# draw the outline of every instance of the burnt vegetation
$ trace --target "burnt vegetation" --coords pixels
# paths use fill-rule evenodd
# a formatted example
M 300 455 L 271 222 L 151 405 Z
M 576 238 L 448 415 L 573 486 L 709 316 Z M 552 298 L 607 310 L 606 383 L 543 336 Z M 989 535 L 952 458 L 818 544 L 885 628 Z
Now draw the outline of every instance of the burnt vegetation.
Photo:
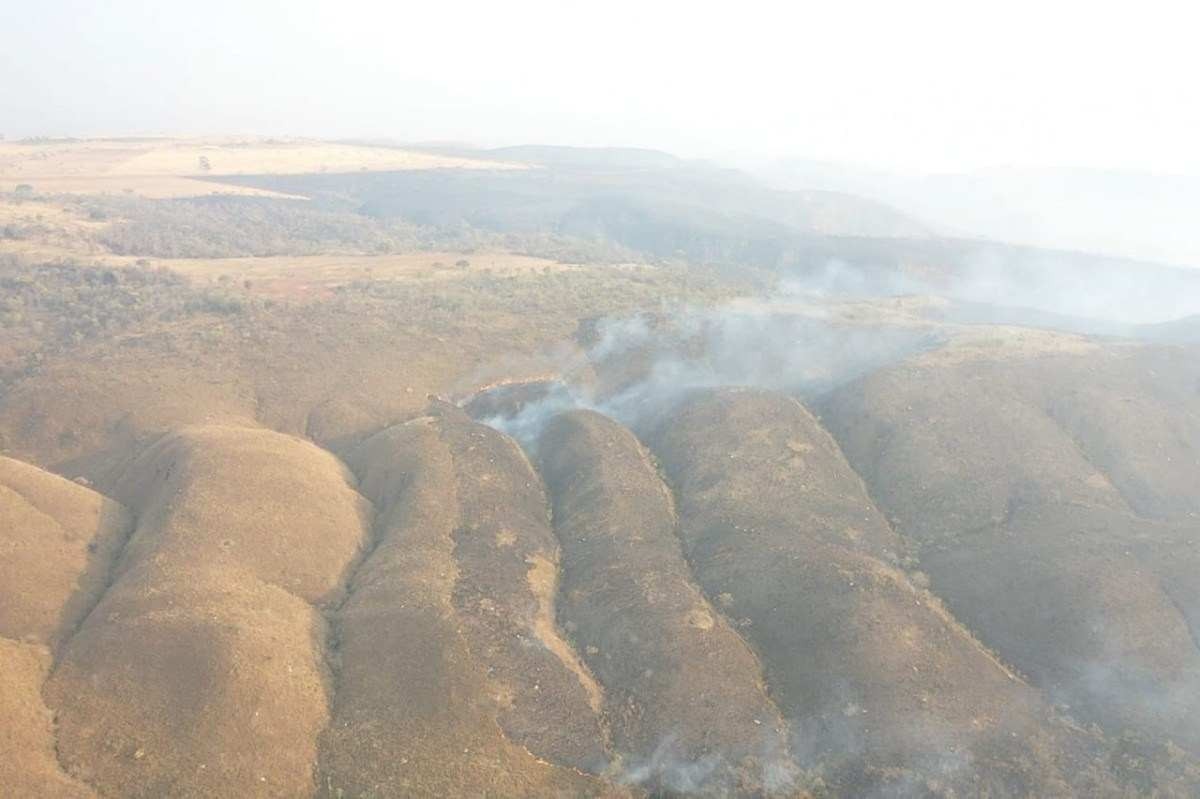
M 0 265 L 0 732 L 0 791 L 20 796 L 273 796 L 922 797 L 1193 797 L 1200 794 L 1200 385 L 1195 274 L 1113 258 L 938 237 L 894 211 L 844 194 L 772 192 L 736 174 L 650 152 L 509 148 L 485 154 L 532 168 L 246 177 L 201 177 L 305 196 L 152 200 L 131 196 L 7 198 Z

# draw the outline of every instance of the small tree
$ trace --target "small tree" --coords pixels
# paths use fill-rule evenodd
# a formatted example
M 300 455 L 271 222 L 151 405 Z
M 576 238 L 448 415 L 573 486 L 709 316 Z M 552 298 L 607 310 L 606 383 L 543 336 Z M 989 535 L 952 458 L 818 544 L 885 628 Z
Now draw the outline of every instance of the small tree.
M 199 164 L 199 167 L 202 172 L 209 172 L 212 168 L 211 163 L 208 157 L 204 155 L 201 155 L 198 160 Z

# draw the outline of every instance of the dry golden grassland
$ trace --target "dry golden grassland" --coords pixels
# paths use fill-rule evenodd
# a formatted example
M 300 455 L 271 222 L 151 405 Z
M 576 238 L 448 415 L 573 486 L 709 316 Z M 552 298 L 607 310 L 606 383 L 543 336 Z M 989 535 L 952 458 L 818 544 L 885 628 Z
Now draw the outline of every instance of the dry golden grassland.
M 512 169 L 515 165 L 391 148 L 293 139 L 158 139 L 54 140 L 31 142 L 0 142 L 0 192 L 11 192 L 21 185 L 29 185 L 40 194 L 63 193 L 130 193 L 149 198 L 186 197 L 225 194 L 253 196 L 285 196 L 274 192 L 220 183 L 219 176 L 227 175 L 414 170 L 439 168 L 486 169 Z

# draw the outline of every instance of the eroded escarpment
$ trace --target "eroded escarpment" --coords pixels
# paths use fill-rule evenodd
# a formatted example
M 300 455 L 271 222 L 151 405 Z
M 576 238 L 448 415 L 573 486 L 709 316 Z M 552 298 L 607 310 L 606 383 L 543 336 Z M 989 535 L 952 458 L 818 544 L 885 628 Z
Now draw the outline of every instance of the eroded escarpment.
M 824 404 L 826 420 L 882 507 L 917 547 L 921 564 L 937 592 L 978 636 L 1078 717 L 1101 722 L 1115 732 L 1130 729 L 1195 750 L 1200 744 L 1200 655 L 1193 640 L 1200 585 L 1184 564 L 1196 562 L 1195 482 L 1200 410 L 1196 350 L 1117 345 L 1047 352 L 1013 352 L 998 342 L 965 358 L 951 349 L 882 371 L 840 390 Z
M 820 763 L 841 792 L 905 791 L 904 785 L 937 784 L 945 790 L 1010 794 L 1015 780 L 1037 795 L 1086 790 L 1098 795 L 1118 793 L 1106 774 L 1092 769 L 1099 741 L 1054 718 L 1037 693 L 1001 664 L 895 564 L 904 545 L 875 508 L 829 435 L 797 401 L 770 392 L 730 389 L 705 393 L 688 402 L 650 439 L 677 493 L 684 549 L 702 587 L 760 653 L 772 693 L 793 726 L 793 748 L 802 766 Z
M 299 439 L 259 429 L 199 426 L 168 435 L 141 456 L 121 481 L 119 493 L 139 513 L 139 521 L 117 569 L 115 582 L 65 648 L 45 691 L 48 704 L 58 713 L 58 751 L 68 769 L 106 795 L 135 796 L 245 795 L 291 797 L 312 794 L 317 737 L 328 719 L 328 676 L 325 666 L 325 621 L 318 606 L 339 596 L 341 578 L 365 540 L 371 508 L 354 490 L 344 467 L 327 453 Z
M 364 492 L 379 507 L 377 546 L 352 578 L 348 599 L 333 619 L 339 640 L 337 688 L 330 725 L 322 736 L 319 781 L 321 795 L 518 796 L 611 794 L 623 791 L 572 766 L 581 753 L 604 752 L 586 685 L 573 670 L 554 629 L 545 630 L 545 601 L 534 589 L 548 563 L 553 574 L 555 555 L 541 540 L 518 539 L 514 524 L 546 527 L 544 506 L 531 499 L 526 518 L 498 524 L 479 504 L 485 500 L 506 506 L 514 489 L 494 478 L 473 485 L 460 475 L 462 457 L 472 457 L 472 468 L 517 468 L 520 492 L 537 483 L 510 442 L 443 407 L 429 416 L 384 430 L 361 444 L 349 457 Z M 508 561 L 501 585 L 481 580 L 480 572 L 491 559 Z M 476 535 L 475 560 L 464 556 L 463 536 Z M 581 715 L 584 722 L 554 727 L 564 712 Z M 460 499 L 483 492 L 486 498 Z

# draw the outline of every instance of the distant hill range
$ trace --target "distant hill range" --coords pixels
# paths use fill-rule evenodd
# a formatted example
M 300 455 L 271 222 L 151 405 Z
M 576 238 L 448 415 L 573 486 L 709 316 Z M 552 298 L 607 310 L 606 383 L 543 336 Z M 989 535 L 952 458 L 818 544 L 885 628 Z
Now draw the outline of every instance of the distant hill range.
M 905 175 L 844 165 L 800 160 L 789 160 L 748 166 L 749 171 L 778 188 L 798 190 L 828 190 L 852 193 L 886 203 L 917 218 L 941 234 L 978 237 L 1042 247 L 1079 250 L 1200 267 L 1200 236 L 1194 223 L 1200 213 L 1200 177 L 1123 171 L 1071 169 L 997 169 L 961 174 Z
M 377 171 L 336 174 L 238 176 L 227 181 L 243 186 L 290 185 L 301 195 L 325 200 L 352 198 L 362 212 L 376 216 L 401 216 L 423 224 L 448 225 L 463 224 L 508 232 L 549 232 L 613 237 L 636 248 L 664 255 L 686 250 L 693 240 L 711 249 L 713 239 L 782 240 L 795 235 L 926 237 L 930 229 L 883 203 L 832 191 L 787 191 L 769 188 L 747 174 L 703 162 L 685 161 L 658 151 L 615 148 L 596 149 L 530 145 L 487 150 L 447 147 L 424 148 L 430 155 L 530 165 L 538 168 L 521 170 L 420 170 L 421 174 Z
M 838 292 L 916 293 L 934 290 L 970 301 L 1013 304 L 1077 317 L 1113 319 L 1128 323 L 1157 322 L 1200 311 L 1200 272 L 1121 255 L 1095 254 L 1079 248 L 1048 248 L 964 235 L 958 226 L 925 224 L 915 213 L 873 198 L 865 176 L 796 172 L 796 185 L 808 182 L 821 187 L 798 190 L 772 188 L 749 173 L 648 150 L 526 146 L 487 150 L 447 147 L 427 147 L 428 154 L 487 163 L 519 163 L 532 169 L 437 169 L 222 177 L 222 181 L 251 188 L 313 198 L 317 202 L 378 219 L 397 219 L 432 228 L 470 228 L 506 234 L 550 234 L 611 243 L 646 257 L 737 268 L 755 268 L 801 279 Z M 940 202 L 952 207 L 955 195 L 950 191 Z M 845 190 L 828 190 L 840 179 Z

